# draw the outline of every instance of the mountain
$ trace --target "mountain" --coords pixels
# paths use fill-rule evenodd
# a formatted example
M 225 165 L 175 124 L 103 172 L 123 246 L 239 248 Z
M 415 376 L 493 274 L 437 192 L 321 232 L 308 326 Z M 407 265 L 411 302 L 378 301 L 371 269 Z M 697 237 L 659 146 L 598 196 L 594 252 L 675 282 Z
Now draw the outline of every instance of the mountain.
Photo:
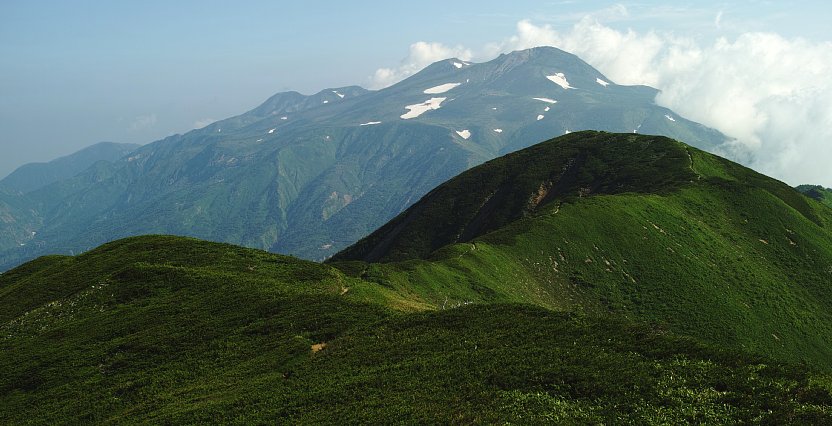
M 75 423 L 118 421 L 176 423 L 234 422 L 379 423 L 394 418 L 407 423 L 733 423 L 822 424 L 832 421 L 831 334 L 832 210 L 783 184 L 728 161 L 664 137 L 578 131 L 487 162 L 439 186 L 382 228 L 324 264 L 228 245 L 170 236 L 135 237 L 110 243 L 76 257 L 46 256 L 0 274 L 0 422 Z
M 70 178 L 83 171 L 99 161 L 114 162 L 141 146 L 137 144 L 122 144 L 110 142 L 101 142 L 83 149 L 75 153 L 44 163 L 29 163 L 20 167 L 0 181 L 0 187 L 12 192 L 27 193 L 44 187 L 56 182 Z
M 539 48 L 506 54 L 480 65 L 452 59 L 438 62 L 394 86 L 375 92 L 353 87 L 327 89 L 311 96 L 289 93 L 278 94 L 250 112 L 180 135 L 176 135 L 142 147 L 113 164 L 95 165 L 82 173 L 25 195 L 28 208 L 43 219 L 34 242 L 0 254 L 0 264 L 7 268 L 41 254 L 88 250 L 106 241 L 137 234 L 168 233 L 233 243 L 313 259 L 325 259 L 385 223 L 440 183 L 477 164 L 556 135 L 583 129 L 663 134 L 709 150 L 724 141 L 724 136 L 654 104 L 655 88 L 617 85 L 575 56 L 553 48 Z
M 827 188 L 817 185 L 801 185 L 795 188 L 800 192 L 828 206 L 832 207 L 832 189 Z

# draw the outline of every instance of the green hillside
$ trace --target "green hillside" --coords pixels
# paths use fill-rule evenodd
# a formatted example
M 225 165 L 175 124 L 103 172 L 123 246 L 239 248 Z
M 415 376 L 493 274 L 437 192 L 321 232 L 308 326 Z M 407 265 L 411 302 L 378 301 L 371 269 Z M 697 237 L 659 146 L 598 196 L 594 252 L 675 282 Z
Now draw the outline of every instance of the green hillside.
M 534 304 L 560 310 L 600 313 L 614 312 L 630 318 L 666 324 L 675 331 L 720 344 L 832 369 L 832 248 L 832 210 L 805 197 L 784 184 L 730 162 L 663 137 L 584 132 L 558 138 L 484 164 L 445 183 L 381 229 L 335 257 L 333 261 L 400 261 L 386 264 L 344 263 L 343 268 L 373 279 L 427 304 L 504 300 Z
M 146 422 L 150 423 L 263 422 L 316 423 L 415 423 L 736 423 L 832 423 L 832 210 L 776 180 L 664 137 L 580 131 L 480 165 L 441 185 L 385 226 L 324 265 L 230 245 L 177 237 L 149 236 L 118 240 L 76 257 L 46 256 L 0 275 L 0 379 L 0 423 Z
M 832 420 L 832 376 L 716 348 L 674 335 L 663 327 L 636 324 L 620 317 L 595 317 L 555 312 L 528 305 L 502 304 L 476 305 L 417 313 L 370 303 L 364 295 L 385 290 L 372 283 L 350 278 L 328 266 L 243 248 L 174 237 L 139 237 L 112 243 L 78 257 L 45 257 L 0 276 L 0 423 L 257 423 L 278 421 L 293 423 L 382 423 L 392 421 L 437 423 L 512 422 L 640 423 L 817 422 Z

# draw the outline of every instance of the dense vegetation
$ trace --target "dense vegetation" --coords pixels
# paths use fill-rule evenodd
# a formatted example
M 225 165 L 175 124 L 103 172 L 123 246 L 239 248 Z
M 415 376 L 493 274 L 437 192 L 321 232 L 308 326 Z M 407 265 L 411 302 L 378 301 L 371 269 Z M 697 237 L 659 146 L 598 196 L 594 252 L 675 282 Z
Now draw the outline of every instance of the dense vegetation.
M 0 424 L 146 421 L 151 423 L 258 422 L 273 420 L 310 423 L 415 421 L 428 422 L 645 422 L 654 423 L 764 421 L 773 423 L 829 421 L 832 415 L 832 378 L 807 369 L 711 347 L 675 335 L 662 327 L 641 325 L 619 318 L 560 313 L 526 305 L 505 304 L 464 306 L 446 310 L 406 313 L 362 300 L 370 287 L 329 267 L 248 249 L 173 237 L 140 237 L 113 243 L 75 258 L 45 257 L 0 278 Z
M 46 256 L 0 275 L 0 420 L 0 424 L 105 422 L 194 423 L 216 422 L 361 423 L 498 423 L 832 423 L 832 288 L 832 210 L 784 185 L 729 162 L 665 138 L 586 132 L 563 137 L 477 167 L 439 187 L 388 225 L 326 265 L 234 246 L 178 237 L 148 236 L 115 241 L 76 257 Z M 384 240 L 378 264 L 361 260 Z

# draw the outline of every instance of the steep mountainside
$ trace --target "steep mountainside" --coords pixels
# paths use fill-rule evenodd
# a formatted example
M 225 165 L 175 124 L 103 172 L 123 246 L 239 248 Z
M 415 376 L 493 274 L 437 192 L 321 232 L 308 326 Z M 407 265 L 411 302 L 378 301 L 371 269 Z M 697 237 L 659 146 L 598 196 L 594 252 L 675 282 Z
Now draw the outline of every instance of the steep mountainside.
M 621 314 L 625 317 L 664 324 L 672 330 L 723 346 L 740 348 L 788 360 L 832 367 L 832 250 L 832 209 L 804 196 L 787 185 L 720 158 L 663 137 L 585 132 L 569 135 L 496 159 L 446 182 L 382 228 L 331 259 L 346 270 L 406 295 L 409 299 L 435 305 L 502 300 L 531 303 L 555 309 Z M 388 264 L 355 263 L 380 260 Z
M 283 423 L 303 424 L 386 423 L 393 419 L 406 423 L 714 423 L 820 424 L 832 420 L 832 375 L 710 346 L 674 334 L 659 325 L 639 324 L 620 317 L 595 317 L 553 312 L 527 305 L 481 304 L 428 312 L 406 312 L 426 307 L 415 304 L 391 306 L 376 302 L 388 289 L 373 282 L 352 278 L 331 267 L 245 248 L 174 237 L 138 237 L 111 243 L 77 257 L 47 256 L 0 275 L 0 423 Z
M 27 241 L 32 240 L 36 235 L 36 229 L 39 229 L 41 224 L 37 213 L 27 208 L 20 194 L 12 193 L 0 188 L 0 252 L 17 251 L 24 247 Z
M 27 194 L 26 205 L 42 219 L 36 238 L 25 246 L 0 253 L 0 265 L 7 267 L 41 254 L 87 250 L 108 240 L 144 233 L 169 233 L 222 241 L 323 260 L 385 223 L 440 183 L 470 167 L 555 135 L 583 129 L 664 134 L 707 150 L 723 142 L 724 136 L 654 104 L 655 88 L 617 85 L 575 56 L 552 48 L 538 48 L 504 55 L 487 63 L 475 64 L 452 59 L 436 63 L 392 87 L 372 92 L 356 87 L 329 89 L 312 96 L 289 93 L 278 94 L 248 113 L 144 146 L 112 165 L 95 165 L 81 174 Z
M 141 146 L 136 144 L 122 144 L 110 142 L 102 142 L 83 149 L 75 153 L 44 163 L 30 163 L 20 167 L 0 181 L 0 187 L 12 192 L 27 193 L 44 187 L 55 182 L 73 177 L 99 161 L 115 162 Z

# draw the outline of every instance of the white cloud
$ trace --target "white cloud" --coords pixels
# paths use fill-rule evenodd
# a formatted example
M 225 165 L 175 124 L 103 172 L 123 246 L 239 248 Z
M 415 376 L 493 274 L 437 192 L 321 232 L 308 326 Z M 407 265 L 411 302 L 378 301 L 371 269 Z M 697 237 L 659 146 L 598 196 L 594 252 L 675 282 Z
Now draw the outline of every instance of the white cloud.
M 411 45 L 408 55 L 397 68 L 381 68 L 377 70 L 370 80 L 370 87 L 375 89 L 389 86 L 410 76 L 421 70 L 428 65 L 437 61 L 454 57 L 467 61 L 471 59 L 472 55 L 471 51 L 460 46 L 454 47 L 449 47 L 439 43 L 432 43 L 420 41 Z
M 157 122 L 157 116 L 155 113 L 149 114 L 135 117 L 131 122 L 129 126 L 129 131 L 138 131 L 146 129 L 154 126 Z
M 516 34 L 499 45 L 503 51 L 542 45 L 552 45 L 578 55 L 617 83 L 650 85 L 662 90 L 655 101 L 688 118 L 719 130 L 736 140 L 721 149 L 721 153 L 741 161 L 762 172 L 794 184 L 808 182 L 832 184 L 832 81 L 832 43 L 815 43 L 800 39 L 788 39 L 773 33 L 745 33 L 732 40 L 721 38 L 704 45 L 693 39 L 674 36 L 670 33 L 619 31 L 604 25 L 592 18 L 584 18 L 566 32 L 560 33 L 547 26 L 537 26 L 527 21 L 518 23 Z
M 735 140 L 720 149 L 720 153 L 791 184 L 817 183 L 832 187 L 832 77 L 832 43 L 785 38 L 777 34 L 753 32 L 741 34 L 732 39 L 721 38 L 705 43 L 693 38 L 680 37 L 668 32 L 618 30 L 600 23 L 599 19 L 627 18 L 630 14 L 625 7 L 615 7 L 583 18 L 562 32 L 548 25 L 537 25 L 527 20 L 518 22 L 515 34 L 499 42 L 484 45 L 476 54 L 462 47 L 450 49 L 438 44 L 414 44 L 401 68 L 378 70 L 376 80 L 388 85 L 416 72 L 433 61 L 464 54 L 479 60 L 489 60 L 500 53 L 540 46 L 554 46 L 577 55 L 619 84 L 645 84 L 662 90 L 655 101 L 692 120 L 719 130 Z M 720 12 L 712 23 L 717 26 L 721 25 L 723 18 Z
M 206 118 L 195 121 L 193 124 L 193 129 L 199 129 L 204 127 L 215 122 L 217 120 L 210 118 Z

